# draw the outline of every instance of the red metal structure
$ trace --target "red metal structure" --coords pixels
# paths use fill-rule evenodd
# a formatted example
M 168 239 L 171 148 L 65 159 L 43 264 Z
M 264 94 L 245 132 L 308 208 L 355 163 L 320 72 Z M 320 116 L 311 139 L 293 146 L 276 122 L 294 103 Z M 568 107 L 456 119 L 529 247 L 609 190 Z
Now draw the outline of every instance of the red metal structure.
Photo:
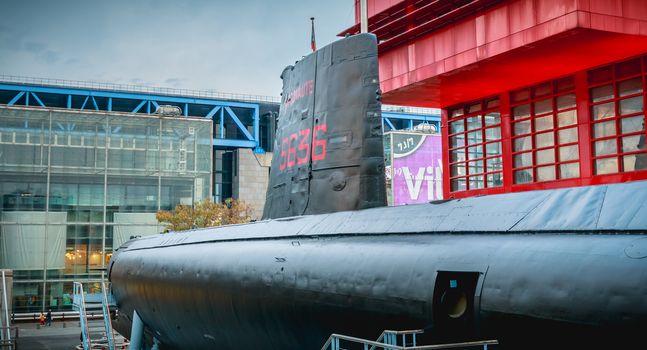
M 645 76 L 647 69 L 647 1 L 640 0 L 368 0 L 369 31 L 377 35 L 379 44 L 380 79 L 384 103 L 442 108 L 443 132 L 444 196 L 457 198 L 485 194 L 588 185 L 647 179 L 647 150 L 645 146 Z M 344 31 L 341 35 L 357 33 L 358 24 Z M 356 19 L 359 23 L 359 1 L 356 1 Z

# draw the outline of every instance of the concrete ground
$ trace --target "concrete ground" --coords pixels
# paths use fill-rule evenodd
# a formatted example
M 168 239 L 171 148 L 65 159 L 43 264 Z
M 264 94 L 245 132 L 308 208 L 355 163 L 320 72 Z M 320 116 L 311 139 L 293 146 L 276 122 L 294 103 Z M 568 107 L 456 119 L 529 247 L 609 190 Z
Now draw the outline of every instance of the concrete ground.
M 19 327 L 18 349 L 23 350 L 70 350 L 74 349 L 81 344 L 80 336 L 81 332 L 78 320 L 62 322 L 53 322 L 51 326 L 40 326 L 40 329 L 37 324 L 32 322 L 28 323 L 18 323 L 13 325 Z M 116 334 L 117 341 L 124 339 L 120 335 Z

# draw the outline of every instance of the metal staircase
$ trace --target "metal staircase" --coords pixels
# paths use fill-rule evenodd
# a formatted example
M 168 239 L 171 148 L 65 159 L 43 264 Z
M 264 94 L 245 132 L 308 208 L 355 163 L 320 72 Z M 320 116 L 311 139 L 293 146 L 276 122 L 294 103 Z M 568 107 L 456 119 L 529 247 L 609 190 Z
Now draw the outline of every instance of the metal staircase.
M 0 289 L 0 308 L 1 312 L 0 329 L 0 349 L 16 349 L 17 327 L 11 327 L 11 323 L 9 313 L 10 303 L 11 297 L 8 296 L 9 283 L 7 282 L 7 278 L 5 270 L 1 270 Z M 14 334 L 12 336 L 12 330 Z
M 407 330 L 401 331 L 385 330 L 376 341 L 358 338 L 345 335 L 336 334 L 332 334 L 320 350 L 341 350 L 348 349 L 341 346 L 343 344 L 352 345 L 350 344 L 362 345 L 364 350 L 420 350 L 443 349 L 481 347 L 485 350 L 487 350 L 489 345 L 494 345 L 498 344 L 498 340 L 489 340 L 470 342 L 441 344 L 427 345 L 417 345 L 416 335 L 425 332 L 422 330 Z
M 105 283 L 101 283 L 102 289 L 100 293 L 88 293 L 84 291 L 83 286 L 80 282 L 74 282 L 73 309 L 79 312 L 82 335 L 82 346 L 84 350 L 97 349 L 97 348 L 115 350 L 115 337 L 112 325 L 110 311 L 110 305 L 115 305 L 111 293 L 109 293 Z M 98 319 L 95 315 L 101 316 Z

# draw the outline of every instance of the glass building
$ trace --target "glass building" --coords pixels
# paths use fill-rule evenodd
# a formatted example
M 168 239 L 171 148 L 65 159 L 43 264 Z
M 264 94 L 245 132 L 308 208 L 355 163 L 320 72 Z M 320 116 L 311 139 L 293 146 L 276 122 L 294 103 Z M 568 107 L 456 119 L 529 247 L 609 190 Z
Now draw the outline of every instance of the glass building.
M 54 311 L 71 309 L 72 281 L 98 282 L 103 279 L 106 265 L 115 249 L 132 236 L 155 234 L 163 229 L 155 220 L 155 211 L 169 209 L 180 203 L 190 205 L 211 195 L 212 139 L 212 120 L 207 118 L 175 117 L 126 113 L 0 106 L 0 268 L 14 269 L 14 313 L 32 312 L 50 308 Z

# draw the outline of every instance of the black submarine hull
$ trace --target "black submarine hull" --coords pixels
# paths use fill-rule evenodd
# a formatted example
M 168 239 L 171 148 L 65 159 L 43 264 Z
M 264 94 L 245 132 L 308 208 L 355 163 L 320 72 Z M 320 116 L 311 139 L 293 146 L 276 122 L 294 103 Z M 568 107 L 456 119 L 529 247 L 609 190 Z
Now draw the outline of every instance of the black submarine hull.
M 261 221 L 255 223 L 149 237 L 130 241 L 117 251 L 108 268 L 120 314 L 117 330 L 129 334 L 129 319 L 135 309 L 149 332 L 168 348 L 271 349 L 311 349 L 321 347 L 331 332 L 374 339 L 385 329 L 426 328 L 431 341 L 438 342 L 495 337 L 512 348 L 550 345 L 553 349 L 566 340 L 582 345 L 608 343 L 616 346 L 642 343 L 641 331 L 647 323 L 647 224 L 647 182 L 508 194 L 451 201 L 445 203 L 373 209 Z M 632 192 L 632 201 L 623 201 Z

